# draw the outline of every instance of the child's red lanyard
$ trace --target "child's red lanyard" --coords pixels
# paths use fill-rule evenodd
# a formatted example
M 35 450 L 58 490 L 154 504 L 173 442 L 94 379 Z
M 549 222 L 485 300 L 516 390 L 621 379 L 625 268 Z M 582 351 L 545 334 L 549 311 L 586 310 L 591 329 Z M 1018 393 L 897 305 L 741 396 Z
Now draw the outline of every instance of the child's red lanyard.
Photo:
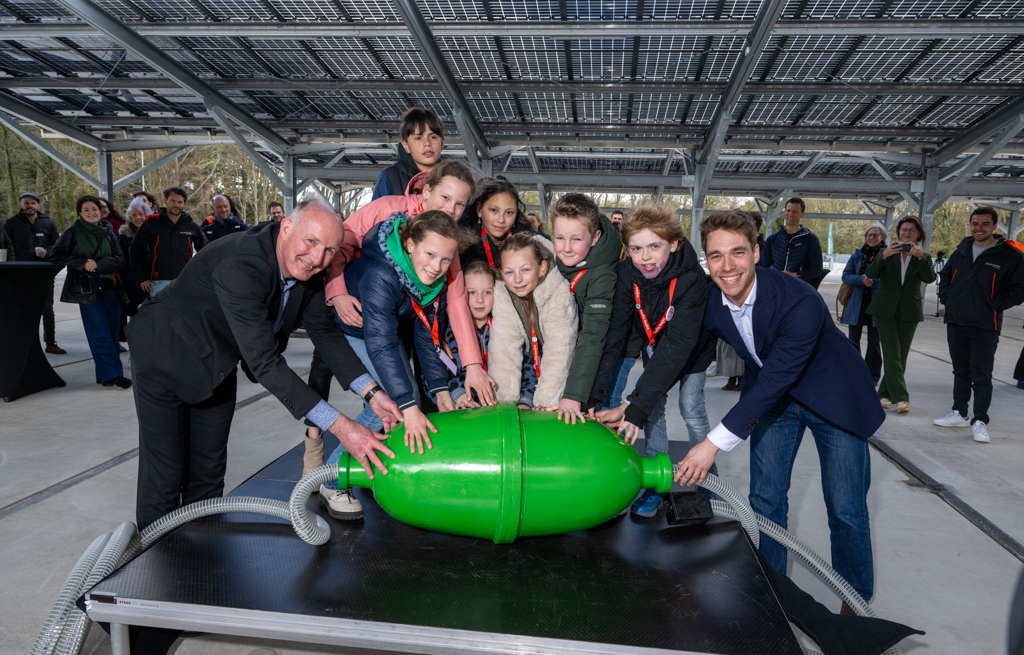
M 638 312 L 649 341 L 649 346 L 653 349 L 656 335 L 663 329 L 673 313 L 672 301 L 674 296 L 674 289 L 676 284 L 677 278 L 673 278 L 670 283 L 669 290 L 669 306 L 665 313 L 653 331 L 652 330 L 646 315 L 641 306 L 641 297 L 637 284 L 633 283 L 636 308 Z
M 436 299 L 433 303 L 434 311 L 433 324 L 432 328 L 428 321 L 422 308 L 416 300 L 410 297 L 414 310 L 419 318 L 431 333 L 432 339 L 436 350 L 439 354 L 441 350 L 440 344 L 438 326 L 438 302 Z
M 575 288 L 578 282 L 587 271 L 589 269 L 583 269 L 576 274 L 573 278 L 570 283 L 570 292 L 574 294 L 575 292 Z
M 536 375 L 539 379 L 541 374 L 539 352 L 539 346 L 533 322 L 531 321 L 531 343 L 532 353 Z
M 486 232 L 486 229 L 482 228 L 481 236 L 489 265 L 493 268 L 495 267 L 495 264 L 490 245 L 488 236 Z
M 489 357 L 489 352 L 486 350 L 484 350 L 483 355 L 483 370 L 486 371 L 488 370 L 487 362 Z M 488 336 L 490 331 L 492 323 L 492 317 L 488 316 L 487 320 Z

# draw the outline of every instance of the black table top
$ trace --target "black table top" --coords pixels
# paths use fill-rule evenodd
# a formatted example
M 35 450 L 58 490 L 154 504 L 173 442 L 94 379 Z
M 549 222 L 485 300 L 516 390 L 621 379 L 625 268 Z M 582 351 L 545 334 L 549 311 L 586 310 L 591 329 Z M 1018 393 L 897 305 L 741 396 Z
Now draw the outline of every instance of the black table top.
M 508 545 L 421 530 L 393 520 L 374 502 L 371 490 L 357 489 L 366 517 L 353 523 L 327 519 L 333 530 L 329 543 L 316 548 L 301 541 L 285 520 L 239 513 L 200 520 L 182 527 L 94 588 L 95 592 L 133 599 L 220 607 L 620 645 L 626 647 L 737 654 L 802 652 L 739 524 L 718 519 L 698 527 L 670 527 L 663 518 L 620 517 L 594 529 L 550 537 L 524 539 Z M 301 444 L 236 489 L 232 494 L 287 499 L 301 470 Z

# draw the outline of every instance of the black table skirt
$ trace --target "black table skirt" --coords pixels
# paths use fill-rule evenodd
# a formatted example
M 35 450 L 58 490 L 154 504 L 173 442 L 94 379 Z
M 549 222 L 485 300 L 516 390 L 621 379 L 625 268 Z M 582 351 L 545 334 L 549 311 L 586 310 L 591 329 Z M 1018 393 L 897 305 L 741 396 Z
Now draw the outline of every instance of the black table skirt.
M 54 387 L 64 387 L 65 383 L 50 365 L 46 358 L 39 341 L 39 323 L 45 303 L 46 294 L 52 293 L 52 281 L 62 267 L 44 262 L 0 262 L 0 397 L 9 402 L 30 394 Z

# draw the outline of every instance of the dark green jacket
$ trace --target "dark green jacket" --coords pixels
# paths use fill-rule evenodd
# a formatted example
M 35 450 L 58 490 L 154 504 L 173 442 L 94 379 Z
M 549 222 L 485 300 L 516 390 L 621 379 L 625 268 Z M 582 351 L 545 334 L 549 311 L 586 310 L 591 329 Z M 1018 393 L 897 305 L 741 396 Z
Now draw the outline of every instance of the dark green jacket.
M 567 267 L 558 259 L 557 266 L 564 278 L 571 283 L 580 271 L 587 270 L 576 283 L 574 292 L 579 320 L 579 332 L 563 397 L 586 404 L 589 399 L 599 366 L 611 317 L 612 306 L 616 283 L 616 267 L 622 247 L 619 233 L 608 218 L 601 216 L 601 237 L 584 262 L 574 267 Z
M 911 256 L 905 278 L 901 283 L 901 255 L 898 253 L 885 260 L 879 252 L 864 274 L 871 278 L 880 278 L 880 283 L 866 312 L 873 316 L 907 322 L 923 322 L 923 313 L 921 283 L 933 283 L 936 279 L 936 274 L 931 257 L 925 252 L 921 260 Z

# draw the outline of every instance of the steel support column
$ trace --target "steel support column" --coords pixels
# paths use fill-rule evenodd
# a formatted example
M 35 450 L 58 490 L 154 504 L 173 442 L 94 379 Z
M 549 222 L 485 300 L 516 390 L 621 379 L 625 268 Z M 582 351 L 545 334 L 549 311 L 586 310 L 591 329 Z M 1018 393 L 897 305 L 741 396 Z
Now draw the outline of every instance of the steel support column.
M 545 232 L 549 230 L 548 223 L 549 216 L 547 211 L 551 201 L 551 196 L 547 191 L 543 183 L 537 183 L 537 187 L 540 209 L 542 216 L 542 226 Z
M 1019 207 L 1011 211 L 1008 224 L 1007 238 L 1015 240 L 1020 229 L 1019 225 L 1020 209 Z
M 886 207 L 884 223 L 885 228 L 887 235 L 892 229 L 893 225 L 894 211 L 894 207 Z M 888 241 L 888 235 L 887 238 Z
M 113 201 L 114 197 L 114 185 L 112 165 L 112 154 L 100 148 L 96 154 L 97 158 L 98 172 L 97 178 L 99 183 L 98 190 L 99 195 L 108 200 Z
M 284 210 L 286 215 L 290 215 L 296 205 L 297 183 L 295 172 L 295 155 L 286 154 L 281 157 L 283 157 L 282 179 L 284 187 L 282 190 L 284 196 L 283 201 Z
M 929 252 L 931 242 L 935 211 L 942 205 L 942 201 L 938 200 L 939 170 L 937 166 L 924 168 L 924 189 L 920 196 L 919 208 L 921 221 L 925 230 L 923 251 Z

